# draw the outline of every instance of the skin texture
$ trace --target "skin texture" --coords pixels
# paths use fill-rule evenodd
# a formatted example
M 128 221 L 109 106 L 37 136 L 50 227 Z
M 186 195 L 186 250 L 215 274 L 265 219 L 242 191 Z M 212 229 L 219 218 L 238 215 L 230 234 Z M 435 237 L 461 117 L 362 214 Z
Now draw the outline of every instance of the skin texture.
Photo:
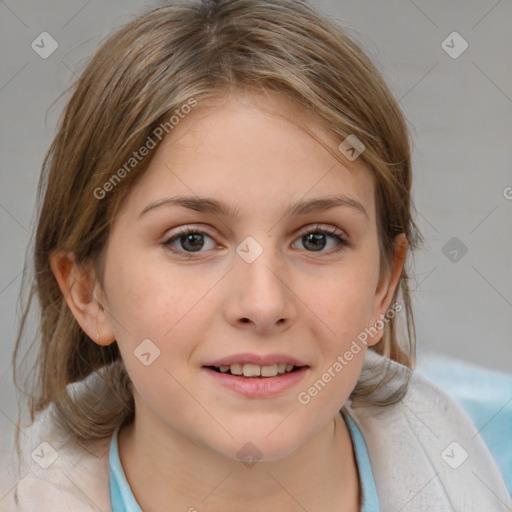
M 128 195 L 114 223 L 105 254 L 103 283 L 72 263 L 74 255 L 60 252 L 52 255 L 52 267 L 75 318 L 91 338 L 106 346 L 116 340 L 135 388 L 135 422 L 119 431 L 119 455 L 134 495 L 144 510 L 252 511 L 359 510 L 360 491 L 353 448 L 347 427 L 339 412 L 357 382 L 364 360 L 365 347 L 305 406 L 297 400 L 298 393 L 308 389 L 347 350 L 354 339 L 389 309 L 408 247 L 404 235 L 398 237 L 392 271 L 379 277 L 379 256 L 373 179 L 360 159 L 350 172 L 299 126 L 262 108 L 269 105 L 291 113 L 290 106 L 276 98 L 240 94 L 227 97 L 215 110 L 200 113 L 200 105 L 176 126 L 156 152 L 146 173 Z M 206 362 L 240 352 L 291 354 L 311 367 L 298 385 L 273 398 L 247 398 L 218 386 L 202 367 Z M 151 202 L 171 196 L 208 196 L 237 207 L 239 218 L 201 212 L 164 204 L 138 216 Z M 318 212 L 285 216 L 286 207 L 299 201 L 343 194 L 362 203 L 367 216 L 350 206 L 339 206 Z M 240 257 L 235 249 L 250 235 L 264 251 L 250 264 Z M 161 354 L 147 367 L 133 353 L 144 339 L 151 339 Z M 250 441 L 260 451 L 261 459 L 250 468 L 238 459 L 237 452 Z M 350 245 L 342 245 L 329 234 L 309 243 L 305 233 L 321 229 L 336 230 Z M 184 237 L 163 245 L 184 226 L 206 233 L 191 243 Z M 326 143 L 335 148 L 340 143 L 318 129 Z M 374 344 L 382 337 L 379 333 L 368 344 Z

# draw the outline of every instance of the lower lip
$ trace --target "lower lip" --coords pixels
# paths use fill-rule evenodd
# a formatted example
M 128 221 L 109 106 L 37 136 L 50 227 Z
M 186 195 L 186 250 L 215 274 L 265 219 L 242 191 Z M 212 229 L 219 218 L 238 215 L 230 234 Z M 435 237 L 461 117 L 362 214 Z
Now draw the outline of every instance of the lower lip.
M 240 376 L 235 376 L 230 374 L 217 372 L 207 367 L 203 367 L 207 374 L 211 375 L 219 384 L 242 395 L 247 397 L 260 398 L 273 397 L 295 386 L 302 380 L 310 367 L 305 366 L 292 372 L 284 374 L 279 374 L 274 377 L 253 378 Z

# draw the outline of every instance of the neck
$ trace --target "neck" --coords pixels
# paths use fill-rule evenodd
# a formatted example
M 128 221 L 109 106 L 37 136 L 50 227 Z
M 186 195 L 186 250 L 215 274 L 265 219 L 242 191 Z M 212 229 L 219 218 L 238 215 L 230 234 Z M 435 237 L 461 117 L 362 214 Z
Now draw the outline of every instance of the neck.
M 143 510 L 194 511 L 206 512 L 219 510 L 245 512 L 263 509 L 267 512 L 287 510 L 337 510 L 349 512 L 360 510 L 360 491 L 355 456 L 348 428 L 341 414 L 337 416 L 317 434 L 308 440 L 295 451 L 282 459 L 269 461 L 260 460 L 251 466 L 225 457 L 207 447 L 194 444 L 165 425 L 156 430 L 138 416 L 132 424 L 120 429 L 118 440 L 119 455 L 129 484 L 136 499 Z

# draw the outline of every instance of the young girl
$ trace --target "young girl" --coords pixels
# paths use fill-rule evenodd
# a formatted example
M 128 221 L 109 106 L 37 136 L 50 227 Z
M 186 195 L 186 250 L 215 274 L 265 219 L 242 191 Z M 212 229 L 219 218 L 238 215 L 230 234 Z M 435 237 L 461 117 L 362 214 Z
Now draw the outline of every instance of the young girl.
M 474 426 L 453 400 L 414 371 L 414 330 L 405 257 L 421 240 L 412 218 L 410 148 L 407 127 L 396 101 L 371 61 L 340 27 L 301 0 L 228 0 L 165 5 L 138 17 L 108 38 L 80 74 L 43 167 L 40 185 L 41 204 L 35 244 L 35 291 L 40 303 L 41 341 L 30 398 L 31 425 L 21 425 L 15 483 L 0 503 L 1 510 L 86 511 L 386 511 L 500 511 L 512 508 L 504 480 Z M 14 357 L 17 362 L 23 323 Z

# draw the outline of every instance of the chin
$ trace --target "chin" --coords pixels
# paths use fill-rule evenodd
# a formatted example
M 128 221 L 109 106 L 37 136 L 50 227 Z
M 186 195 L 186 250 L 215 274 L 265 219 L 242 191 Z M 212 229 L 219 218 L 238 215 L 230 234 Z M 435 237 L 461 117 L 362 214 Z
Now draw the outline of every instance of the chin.
M 249 467 L 255 463 L 265 461 L 269 462 L 283 459 L 299 449 L 306 439 L 301 440 L 286 434 L 284 431 L 278 434 L 277 431 L 269 436 L 260 432 L 252 434 L 249 432 L 242 436 L 236 436 L 229 441 L 229 446 L 219 446 L 215 451 L 226 458 L 243 462 Z

